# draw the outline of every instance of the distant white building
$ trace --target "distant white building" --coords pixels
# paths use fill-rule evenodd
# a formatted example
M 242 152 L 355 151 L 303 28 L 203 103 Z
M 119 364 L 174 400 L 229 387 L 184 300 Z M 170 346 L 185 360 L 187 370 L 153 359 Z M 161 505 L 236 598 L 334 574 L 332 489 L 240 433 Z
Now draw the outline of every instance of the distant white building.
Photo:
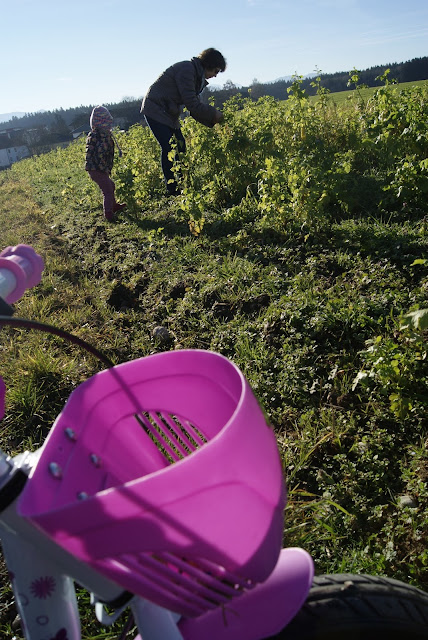
M 0 169 L 6 168 L 10 167 L 13 163 L 18 161 L 31 155 L 29 149 L 25 144 L 21 146 L 11 147 L 10 148 L 0 149 Z

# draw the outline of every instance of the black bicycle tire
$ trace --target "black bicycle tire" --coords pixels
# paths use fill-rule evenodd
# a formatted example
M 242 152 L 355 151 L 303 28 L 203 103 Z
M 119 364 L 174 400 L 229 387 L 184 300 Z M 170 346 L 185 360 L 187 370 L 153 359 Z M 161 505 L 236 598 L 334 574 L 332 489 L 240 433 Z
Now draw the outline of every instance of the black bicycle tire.
M 346 574 L 316 575 L 305 604 L 292 621 L 278 634 L 269 640 L 428 640 L 428 594 L 417 588 L 394 579 L 380 576 Z

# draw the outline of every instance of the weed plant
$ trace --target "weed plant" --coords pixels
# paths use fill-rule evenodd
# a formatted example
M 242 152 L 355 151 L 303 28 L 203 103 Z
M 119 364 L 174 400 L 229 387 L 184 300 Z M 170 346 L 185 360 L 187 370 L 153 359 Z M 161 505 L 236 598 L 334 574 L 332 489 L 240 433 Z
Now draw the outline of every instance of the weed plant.
M 93 343 L 115 363 L 169 349 L 192 348 L 213 349 L 232 359 L 243 370 L 275 430 L 288 487 L 283 544 L 303 546 L 313 555 L 317 572 L 367 572 L 401 579 L 427 589 L 428 462 L 426 453 L 428 392 L 427 351 L 428 89 L 424 86 L 399 88 L 385 74 L 383 86 L 367 95 L 358 88 L 358 75 L 354 71 L 352 100 L 339 104 L 318 85 L 318 99 L 308 100 L 297 78 L 286 101 L 233 99 L 224 107 L 225 123 L 208 130 L 189 118 L 182 124 L 189 151 L 180 161 L 182 195 L 174 199 L 164 197 L 158 148 L 148 129 L 138 125 L 117 137 L 125 155 L 116 161 L 114 173 L 118 194 L 129 206 L 115 225 L 103 221 L 100 193 L 84 172 L 84 140 L 78 140 L 66 149 L 19 162 L 0 176 L 0 200 L 3 245 L 30 242 L 47 259 L 43 282 L 16 305 L 16 315 L 53 323 Z M 10 453 L 40 445 L 71 389 L 102 366 L 91 356 L 55 337 L 2 328 L 0 370 L 8 386 L 7 415 L 2 424 L 2 447 Z M 10 624 L 10 593 L 5 582 L 3 624 Z M 84 638 L 95 638 L 89 617 L 84 624 Z M 167 332 L 153 331 L 161 325 Z

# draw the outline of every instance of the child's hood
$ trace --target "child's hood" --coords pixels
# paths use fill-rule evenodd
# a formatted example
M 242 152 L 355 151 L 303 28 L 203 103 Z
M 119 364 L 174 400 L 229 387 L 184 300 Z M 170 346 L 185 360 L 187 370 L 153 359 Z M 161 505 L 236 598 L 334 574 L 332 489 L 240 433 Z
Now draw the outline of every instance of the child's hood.
M 93 109 L 90 119 L 90 125 L 92 129 L 99 127 L 107 129 L 111 129 L 113 121 L 113 118 L 107 108 L 103 106 L 98 106 Z

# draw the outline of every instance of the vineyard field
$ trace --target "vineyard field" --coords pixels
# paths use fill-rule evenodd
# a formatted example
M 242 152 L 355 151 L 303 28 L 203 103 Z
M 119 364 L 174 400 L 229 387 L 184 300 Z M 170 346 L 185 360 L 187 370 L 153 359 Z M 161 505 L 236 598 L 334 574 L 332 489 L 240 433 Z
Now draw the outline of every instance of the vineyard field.
M 50 153 L 18 162 L 0 176 L 2 246 L 29 242 L 47 259 L 43 281 L 16 305 L 16 315 L 54 324 L 92 343 L 116 363 L 166 350 L 189 348 L 210 349 L 231 358 L 244 372 L 275 430 L 289 492 L 284 521 L 284 546 L 301 546 L 313 555 L 317 573 L 365 572 L 397 578 L 428 590 L 427 336 L 428 332 L 428 83 L 396 87 L 385 74 L 383 86 L 367 92 L 355 78 L 350 100 L 318 90 L 317 100 L 307 98 L 296 79 L 287 100 L 233 98 L 224 105 L 225 122 L 209 130 L 187 117 L 182 126 L 188 151 L 180 160 L 181 194 L 174 198 L 164 196 L 158 145 L 147 128 L 137 125 L 117 135 L 124 156 L 116 158 L 113 173 L 119 199 L 128 205 L 113 224 L 103 220 L 100 193 L 84 172 L 84 139 Z M 40 446 L 72 388 L 102 367 L 93 357 L 55 337 L 3 328 L 0 343 L 0 371 L 8 388 L 6 416 L 1 425 L 1 445 L 9 453 Z M 116 637 L 111 629 L 102 636 L 89 615 L 84 624 L 84 639 Z M 10 626 L 12 604 L 1 611 L 0 629 Z M 11 603 L 12 597 L 5 581 L 1 601 Z

